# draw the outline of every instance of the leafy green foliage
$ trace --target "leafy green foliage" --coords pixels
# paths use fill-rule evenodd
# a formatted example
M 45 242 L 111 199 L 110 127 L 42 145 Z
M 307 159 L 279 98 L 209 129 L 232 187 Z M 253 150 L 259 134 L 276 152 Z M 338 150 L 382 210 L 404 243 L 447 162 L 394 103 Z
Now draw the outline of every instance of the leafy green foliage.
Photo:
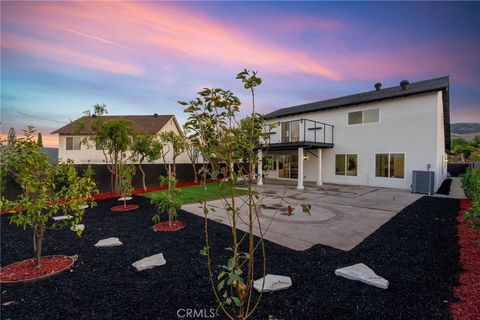
M 34 127 L 30 126 L 23 132 L 25 137 L 17 140 L 14 145 L 8 147 L 2 155 L 1 163 L 5 173 L 9 173 L 22 188 L 22 192 L 14 201 L 5 199 L 2 194 L 0 206 L 4 208 L 20 208 L 21 211 L 14 213 L 10 218 L 10 222 L 24 229 L 29 228 L 34 229 L 34 250 L 37 260 L 37 265 L 40 265 L 41 247 L 44 233 L 50 218 L 60 212 L 66 215 L 71 215 L 72 219 L 68 222 L 65 220 L 51 223 L 50 228 L 56 228 L 69 222 L 73 227 L 82 220 L 84 212 L 83 206 L 87 204 L 94 205 L 90 194 L 96 191 L 96 186 L 91 173 L 88 169 L 83 175 L 79 175 L 72 161 L 62 162 L 57 165 L 50 164 L 48 155 L 42 152 L 39 146 L 33 139 Z
M 260 297 L 256 297 L 256 302 L 252 302 L 252 296 L 254 276 L 254 253 L 257 247 L 262 249 L 263 269 L 265 275 L 265 256 L 263 238 L 255 244 L 254 233 L 254 226 L 256 219 L 256 209 L 258 205 L 256 195 L 252 188 L 256 164 L 258 163 L 257 148 L 262 137 L 264 125 L 262 117 L 255 110 L 255 88 L 263 82 L 256 72 L 244 70 L 237 75 L 237 79 L 242 81 L 244 88 L 250 91 L 252 98 L 252 111 L 250 116 L 238 121 L 237 117 L 240 110 L 241 101 L 230 91 L 219 88 L 205 88 L 199 92 L 197 97 L 188 102 L 178 102 L 184 107 L 188 117 L 185 127 L 190 140 L 201 153 L 204 162 L 199 172 L 202 177 L 202 185 L 204 192 L 202 205 L 205 216 L 205 246 L 201 253 L 206 256 L 211 286 L 219 306 L 229 319 L 246 319 L 251 317 L 258 304 Z M 224 208 L 231 224 L 232 246 L 226 249 L 229 253 L 228 264 L 220 266 L 220 271 L 217 276 L 212 269 L 211 250 L 204 250 L 211 247 L 208 232 L 208 214 L 215 209 L 207 206 L 208 188 L 206 182 L 209 177 L 224 179 L 219 185 L 224 197 Z M 240 205 L 246 207 L 246 215 L 240 219 L 248 225 L 248 232 L 243 236 L 237 235 L 237 224 L 240 218 Z M 245 199 L 237 199 L 236 183 L 239 177 L 243 178 L 247 185 L 248 190 Z
M 77 123 L 76 131 L 79 135 L 89 124 L 94 134 L 83 142 L 89 146 L 91 142 L 103 146 L 103 150 L 107 167 L 109 171 L 113 176 L 112 192 L 120 193 L 120 176 L 119 165 L 126 161 L 125 151 L 129 148 L 132 142 L 131 136 L 134 133 L 131 121 L 121 118 L 113 119 L 106 121 L 102 116 L 108 113 L 105 105 L 97 105 L 93 106 L 93 114 L 88 110 L 83 113 L 88 116 Z
M 466 194 L 472 201 L 472 208 L 465 212 L 465 218 L 470 221 L 470 225 L 474 228 L 480 228 L 480 168 L 476 168 L 472 169 L 467 169 L 467 171 L 462 177 L 462 185 L 464 189 Z
M 153 216 L 153 221 L 157 223 L 161 220 L 160 217 L 160 213 L 163 212 L 168 214 L 169 223 L 177 218 L 177 212 L 183 204 L 182 193 L 181 189 L 176 188 L 176 178 L 171 174 L 165 177 L 160 176 L 160 184 L 163 185 L 168 186 L 168 189 L 164 192 L 158 193 L 153 197 L 151 199 L 151 203 L 158 209 L 159 213 Z
M 132 152 L 132 159 L 138 161 L 138 167 L 141 172 L 142 176 L 142 184 L 145 191 L 147 189 L 145 179 L 145 173 L 142 166 L 145 159 L 149 162 L 152 162 L 160 158 L 162 153 L 163 146 L 161 142 L 156 138 L 156 136 L 150 133 L 142 133 L 134 135 L 131 148 Z
M 466 139 L 460 138 L 452 139 L 452 152 L 457 155 L 461 155 L 463 157 L 467 159 L 470 158 L 474 159 L 479 158 L 480 160 L 480 135 L 476 135 L 473 140 L 469 141 L 465 140 Z
M 119 185 L 120 189 L 120 193 L 124 199 L 124 206 L 126 206 L 126 197 L 131 195 L 132 192 L 134 188 L 133 187 L 132 181 L 135 174 L 135 165 L 133 164 L 120 163 L 119 166 L 119 173 L 120 183 Z

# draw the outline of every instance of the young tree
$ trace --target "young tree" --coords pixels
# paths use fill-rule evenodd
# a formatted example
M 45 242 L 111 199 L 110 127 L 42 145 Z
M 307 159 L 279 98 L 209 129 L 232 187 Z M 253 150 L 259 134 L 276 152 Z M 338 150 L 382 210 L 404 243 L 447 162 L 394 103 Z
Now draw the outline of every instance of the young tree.
M 166 131 L 159 134 L 160 141 L 163 143 L 162 158 L 167 172 L 167 176 L 160 176 L 160 184 L 168 186 L 166 192 L 162 192 L 156 197 L 152 199 L 152 202 L 160 211 L 167 212 L 169 217 L 169 226 L 171 226 L 171 222 L 176 216 L 177 211 L 182 205 L 181 191 L 176 188 L 177 181 L 176 176 L 176 160 L 181 153 L 184 152 L 187 144 L 185 138 L 182 134 L 178 134 L 172 131 Z M 154 222 L 158 222 L 160 218 L 159 214 L 153 217 Z M 171 159 L 171 164 L 168 158 L 169 155 Z
M 142 164 L 146 159 L 149 163 L 159 159 L 162 154 L 163 144 L 158 140 L 156 136 L 150 133 L 143 133 L 134 135 L 132 145 L 132 159 L 138 161 L 138 167 L 142 175 L 142 184 L 145 191 L 147 190 L 145 179 L 145 172 L 142 166 Z
M 105 158 L 107 168 L 111 175 L 111 186 L 112 192 L 120 193 L 120 181 L 119 164 L 126 162 L 126 157 L 125 152 L 131 144 L 131 138 L 133 133 L 132 122 L 128 120 L 119 118 L 105 121 L 102 116 L 108 113 L 105 105 L 95 105 L 93 109 L 93 113 L 88 110 L 83 113 L 89 118 L 84 118 L 77 124 L 77 133 L 80 134 L 89 124 L 94 134 L 82 142 L 91 147 L 90 142 L 102 146 L 102 150 Z
M 37 143 L 39 147 L 43 147 L 43 141 L 41 132 L 38 132 L 37 141 Z
M 153 216 L 153 221 L 156 223 L 161 222 L 160 213 L 165 211 L 168 215 L 169 227 L 172 228 L 172 221 L 176 219 L 177 215 L 177 211 L 180 209 L 183 204 L 182 196 L 180 189 L 176 188 L 177 179 L 171 173 L 165 177 L 160 176 L 160 184 L 164 186 L 169 186 L 165 192 L 161 192 L 151 199 L 151 203 L 156 207 L 159 213 Z
M 24 133 L 25 137 L 17 140 L 2 156 L 2 165 L 6 170 L 22 188 L 22 193 L 13 201 L 5 199 L 2 194 L 1 201 L 1 208 L 22 208 L 21 212 L 14 213 L 10 218 L 10 222 L 25 229 L 28 227 L 33 229 L 33 245 L 37 268 L 41 267 L 42 243 L 48 220 L 59 212 L 71 216 L 70 222 L 72 227 L 78 224 L 83 217 L 84 211 L 83 207 L 87 204 L 93 205 L 91 194 L 95 191 L 95 183 L 88 172 L 83 175 L 78 174 L 73 163 L 69 161 L 55 165 L 50 164 L 48 155 L 43 152 L 33 138 L 35 130 L 33 126 L 28 126 Z M 56 222 L 51 225 L 52 229 L 61 224 L 66 224 L 65 220 Z
M 200 252 L 207 257 L 208 272 L 212 290 L 221 309 L 229 319 L 246 319 L 251 317 L 260 302 L 261 294 L 253 301 L 254 264 L 256 248 L 261 248 L 262 269 L 264 277 L 266 265 L 263 238 L 263 232 L 257 212 L 258 202 L 252 187 L 254 181 L 255 167 L 258 163 L 257 150 L 261 138 L 265 138 L 262 131 L 263 126 L 261 117 L 255 112 L 255 87 L 261 84 L 261 80 L 255 73 L 244 70 L 236 76 L 250 92 L 252 96 L 252 110 L 250 117 L 240 122 L 235 119 L 239 111 L 240 101 L 232 92 L 218 88 L 202 90 L 197 98 L 189 102 L 178 102 L 186 107 L 185 111 L 190 115 L 185 127 L 191 131 L 198 142 L 198 146 L 206 162 L 201 169 L 202 181 L 205 192 L 205 198 L 202 202 L 205 216 L 204 222 L 205 234 L 205 246 Z M 212 266 L 211 243 L 209 238 L 208 215 L 211 210 L 207 205 L 206 192 L 208 187 L 206 182 L 209 175 L 216 178 L 220 173 L 225 177 L 225 181 L 221 184 L 225 199 L 224 208 L 229 217 L 231 224 L 232 246 L 225 249 L 232 254 L 227 263 L 221 267 L 222 271 L 215 275 Z M 240 218 L 240 209 L 239 202 L 246 204 L 246 217 L 243 221 L 248 225 L 248 231 L 245 236 L 240 237 L 237 233 L 237 225 Z M 237 199 L 235 190 L 237 179 L 240 175 L 245 179 L 248 189 L 247 200 Z M 255 244 L 254 233 L 255 220 L 260 233 L 260 240 Z M 232 170 L 236 164 L 241 171 Z M 220 161 L 226 165 L 220 167 Z M 220 168 L 216 170 L 211 168 Z
M 172 131 L 163 131 L 165 132 L 160 132 L 159 137 L 163 145 L 162 152 L 161 154 L 167 173 L 172 173 L 175 178 L 176 176 L 176 160 L 180 154 L 184 152 L 187 146 L 186 138 L 180 133 L 178 134 Z M 171 159 L 171 164 L 168 159 L 169 155 Z
M 124 208 L 126 208 L 126 201 L 127 196 L 130 196 L 134 188 L 133 187 L 132 181 L 135 174 L 135 164 L 120 163 L 118 169 L 120 181 L 119 182 L 120 194 L 122 195 L 123 199 L 123 204 Z
M 198 184 L 198 171 L 197 166 L 199 159 L 198 141 L 194 135 L 194 134 L 189 135 L 189 130 L 185 129 L 184 131 L 184 135 L 186 139 L 186 152 L 191 162 L 194 176 L 194 182 Z

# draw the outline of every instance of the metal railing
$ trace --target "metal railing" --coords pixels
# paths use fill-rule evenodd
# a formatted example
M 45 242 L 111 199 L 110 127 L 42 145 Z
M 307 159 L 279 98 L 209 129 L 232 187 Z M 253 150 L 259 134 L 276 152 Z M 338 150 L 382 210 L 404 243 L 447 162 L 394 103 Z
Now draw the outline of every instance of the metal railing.
M 266 132 L 268 137 L 267 144 L 280 144 L 306 142 L 330 144 L 333 144 L 334 136 L 334 126 L 332 125 L 317 121 L 302 118 L 297 120 L 269 123 L 264 125 L 264 132 Z

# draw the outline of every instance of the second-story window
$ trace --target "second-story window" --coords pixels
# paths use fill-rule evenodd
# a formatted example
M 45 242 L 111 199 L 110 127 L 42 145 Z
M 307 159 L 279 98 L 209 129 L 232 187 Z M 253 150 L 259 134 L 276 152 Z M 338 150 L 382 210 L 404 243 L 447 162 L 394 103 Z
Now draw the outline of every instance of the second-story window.
M 376 109 L 370 109 L 358 111 L 349 112 L 348 115 L 348 124 L 351 125 L 369 123 L 377 123 L 380 121 L 379 116 L 379 110 L 378 108 Z
M 66 150 L 81 150 L 81 137 L 66 137 Z

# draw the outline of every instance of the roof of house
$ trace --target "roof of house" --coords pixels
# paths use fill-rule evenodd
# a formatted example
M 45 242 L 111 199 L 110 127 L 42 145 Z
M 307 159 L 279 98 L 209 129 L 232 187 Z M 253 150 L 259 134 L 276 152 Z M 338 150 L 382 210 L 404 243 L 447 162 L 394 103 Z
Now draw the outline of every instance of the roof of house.
M 282 108 L 265 115 L 265 119 L 270 119 L 312 112 L 321 111 L 342 107 L 348 107 L 357 105 L 367 103 L 409 96 L 431 92 L 442 91 L 444 114 L 445 141 L 446 149 L 450 150 L 450 124 L 449 91 L 449 76 L 442 77 L 410 83 L 405 90 L 400 86 L 392 87 L 355 94 L 332 99 L 324 100 L 311 103 Z
M 138 132 L 158 133 L 170 119 L 174 118 L 174 115 L 114 115 L 116 116 L 108 115 L 98 117 L 104 121 L 119 119 L 119 118 L 129 120 L 132 122 L 133 129 Z M 52 134 L 69 135 L 78 135 L 77 128 L 77 124 L 84 120 L 84 128 L 80 134 L 85 135 L 93 135 L 94 133 L 91 127 L 94 118 L 90 116 L 84 116 L 52 132 Z

